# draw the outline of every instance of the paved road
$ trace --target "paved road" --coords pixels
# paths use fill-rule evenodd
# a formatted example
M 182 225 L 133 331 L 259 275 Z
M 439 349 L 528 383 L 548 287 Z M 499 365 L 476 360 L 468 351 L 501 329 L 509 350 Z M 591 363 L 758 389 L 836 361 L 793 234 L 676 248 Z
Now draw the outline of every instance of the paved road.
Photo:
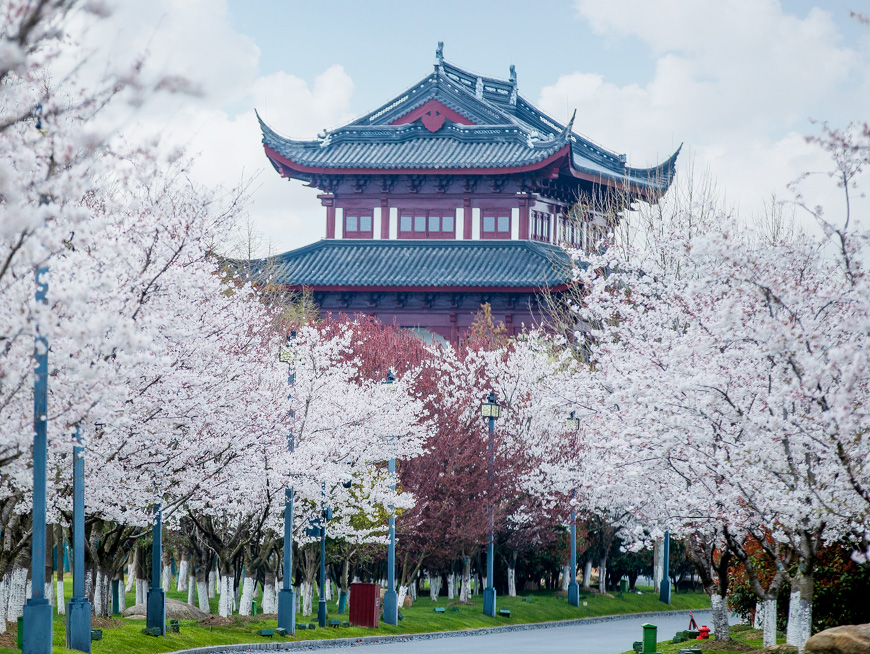
M 633 641 L 642 640 L 642 624 L 650 622 L 658 627 L 658 641 L 671 637 L 676 631 L 688 628 L 689 617 L 686 613 L 674 616 L 638 618 L 630 616 L 606 622 L 472 636 L 460 636 L 440 639 L 355 646 L 351 648 L 354 654 L 428 654 L 617 654 L 631 649 Z M 710 611 L 694 611 L 697 624 L 711 624 Z

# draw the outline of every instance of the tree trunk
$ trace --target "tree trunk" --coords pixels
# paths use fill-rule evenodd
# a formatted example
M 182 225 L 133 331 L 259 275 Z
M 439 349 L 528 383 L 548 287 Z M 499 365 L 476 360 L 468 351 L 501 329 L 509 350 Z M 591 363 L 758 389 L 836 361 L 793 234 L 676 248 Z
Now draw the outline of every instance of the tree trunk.
M 314 586 L 312 582 L 304 580 L 301 585 L 302 616 L 312 616 L 313 594 L 313 590 Z
M 583 587 L 589 589 L 591 582 L 591 578 L 592 564 L 591 559 L 587 559 L 584 565 L 583 580 Z
M 58 615 L 65 615 L 65 595 L 64 580 L 60 572 L 56 584 L 56 603 Z
M 404 600 L 408 593 L 409 587 L 405 585 L 400 585 L 398 591 L 398 607 L 400 608 L 404 606 Z
M 190 605 L 195 606 L 196 583 L 194 575 L 192 571 L 188 567 L 188 573 L 187 580 L 185 583 L 188 596 L 187 599 L 187 603 Z
M 601 555 L 600 559 L 599 576 L 599 590 L 602 594 L 606 592 L 606 577 L 607 553 Z
M 255 581 L 254 577 L 248 576 L 248 571 L 246 567 L 242 591 L 239 604 L 239 615 L 250 616 L 252 612 L 252 604 L 254 597 Z
M 186 551 L 182 554 L 182 558 L 180 562 L 179 567 L 176 584 L 176 591 L 183 592 L 188 590 L 189 582 L 189 555 Z
M 769 599 L 764 601 L 763 621 L 763 647 L 769 647 L 776 644 L 776 611 L 777 603 L 776 599 Z
M 798 583 L 799 578 L 797 575 L 792 579 L 791 588 L 791 592 L 789 600 L 789 607 L 786 634 L 786 644 L 797 646 L 800 640 L 800 618 L 801 614 L 800 597 L 800 591 Z
M 470 601 L 471 593 L 471 564 L 470 559 L 466 557 L 463 561 L 462 579 L 459 596 L 459 600 L 465 602 Z
M 223 563 L 220 572 L 221 574 L 219 584 L 220 584 L 219 615 L 222 617 L 231 617 L 233 608 L 234 598 L 233 582 L 234 580 L 232 570 L 230 563 Z
M 195 573 L 197 595 L 198 597 L 198 608 L 202 611 L 210 614 L 209 593 L 209 589 L 208 578 L 203 567 L 199 566 Z
M 136 572 L 138 566 L 137 561 L 139 554 L 139 547 L 135 547 L 128 566 L 128 577 L 125 588 L 125 592 L 131 592 L 134 587 L 135 581 L 137 577 Z
M 456 576 L 455 572 L 452 568 L 447 574 L 447 598 L 452 601 L 456 595 Z
M 570 582 L 570 564 L 565 564 L 562 569 L 561 584 L 561 590 L 567 593 Z
M 656 538 L 654 545 L 653 562 L 654 560 L 653 577 L 653 585 L 655 593 L 660 593 L 661 587 L 661 582 L 663 577 L 664 557 L 663 538 Z
M 267 571 L 265 574 L 263 590 L 262 609 L 264 614 L 277 614 L 276 597 L 276 577 L 275 573 L 271 571 Z
M 436 573 L 434 574 L 430 571 L 428 574 L 430 589 L 430 598 L 433 602 L 437 602 L 441 587 L 442 583 L 442 578 L 440 573 Z
M 209 599 L 216 597 L 217 576 L 217 572 L 213 569 L 208 573 L 207 584 L 207 593 Z
M 119 584 L 119 606 L 118 604 L 119 613 L 123 614 L 126 609 L 126 603 L 125 586 L 123 576 L 123 570 L 120 575 Z
M 6 625 L 7 621 L 6 617 L 8 602 L 8 595 L 7 591 L 8 585 L 6 576 L 0 576 L 0 634 L 6 633 Z

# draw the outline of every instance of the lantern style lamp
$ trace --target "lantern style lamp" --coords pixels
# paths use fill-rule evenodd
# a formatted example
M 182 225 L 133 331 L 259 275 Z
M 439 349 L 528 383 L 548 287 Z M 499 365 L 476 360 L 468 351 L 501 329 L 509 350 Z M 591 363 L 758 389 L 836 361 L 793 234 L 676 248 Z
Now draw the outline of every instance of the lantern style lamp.
M 388 587 L 384 596 L 384 614 L 383 619 L 385 623 L 398 626 L 398 597 L 395 586 L 395 518 L 394 507 L 391 503 L 389 507 L 389 534 L 388 557 Z M 391 482 L 389 487 L 395 492 L 395 458 L 391 454 L 388 470 Z M 387 373 L 383 382 L 391 391 L 396 378 L 391 368 Z
M 575 411 L 572 410 L 567 420 L 567 426 L 569 430 L 575 431 L 579 430 L 580 426 L 580 419 L 575 416 Z
M 481 404 L 481 414 L 483 418 L 494 420 L 500 418 L 501 406 L 497 401 L 494 392 L 491 392 L 487 398 L 487 401 Z
M 494 586 L 494 506 L 490 505 L 490 512 L 491 526 L 487 551 L 487 582 L 484 591 L 484 614 L 490 617 L 496 617 L 496 592 Z M 489 434 L 488 450 L 489 456 L 489 479 L 492 480 L 494 459 L 493 452 L 493 438 L 495 420 L 501 417 L 501 405 L 497 402 L 494 392 L 490 392 L 486 402 L 481 403 L 481 416 L 488 420 Z

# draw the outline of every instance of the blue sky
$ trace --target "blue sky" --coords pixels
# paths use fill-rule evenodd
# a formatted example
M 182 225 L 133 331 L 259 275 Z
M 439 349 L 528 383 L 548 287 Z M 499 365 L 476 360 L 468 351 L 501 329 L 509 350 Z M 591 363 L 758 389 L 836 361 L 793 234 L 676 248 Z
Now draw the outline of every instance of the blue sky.
M 278 133 L 307 139 L 371 110 L 426 76 L 432 69 L 437 41 L 445 41 L 445 59 L 470 71 L 506 78 L 511 62 L 517 66 L 520 94 L 561 121 L 577 108 L 576 130 L 615 152 L 627 153 L 632 166 L 654 165 L 685 141 L 678 174 L 687 180 L 693 172 L 713 176 L 727 202 L 748 217 L 772 194 L 788 197 L 787 184 L 804 172 L 828 170 L 828 158 L 804 139 L 815 130 L 810 117 L 839 124 L 866 118 L 870 104 L 870 29 L 848 18 L 851 6 L 868 10 L 867 2 L 791 0 L 541 0 L 537 2 L 302 2 L 294 0 L 156 0 L 148 3 L 120 3 L 109 29 L 91 35 L 116 60 L 147 48 L 151 73 L 178 73 L 202 88 L 201 98 L 154 102 L 139 113 L 139 133 L 160 135 L 165 145 L 186 148 L 197 157 L 192 176 L 202 181 L 230 186 L 251 178 L 250 220 L 272 252 L 298 247 L 324 236 L 324 219 L 314 190 L 278 178 L 262 154 L 254 106 Z M 808 181 L 807 200 L 837 209 L 840 193 L 820 176 Z

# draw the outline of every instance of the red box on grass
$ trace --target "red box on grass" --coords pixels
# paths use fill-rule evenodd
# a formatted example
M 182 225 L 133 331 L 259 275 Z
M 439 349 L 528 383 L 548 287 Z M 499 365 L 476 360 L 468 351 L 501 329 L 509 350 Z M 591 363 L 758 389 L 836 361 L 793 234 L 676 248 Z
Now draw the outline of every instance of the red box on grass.
M 380 605 L 380 585 L 375 583 L 351 583 L 350 591 L 349 621 L 352 625 L 375 628 L 379 627 Z

